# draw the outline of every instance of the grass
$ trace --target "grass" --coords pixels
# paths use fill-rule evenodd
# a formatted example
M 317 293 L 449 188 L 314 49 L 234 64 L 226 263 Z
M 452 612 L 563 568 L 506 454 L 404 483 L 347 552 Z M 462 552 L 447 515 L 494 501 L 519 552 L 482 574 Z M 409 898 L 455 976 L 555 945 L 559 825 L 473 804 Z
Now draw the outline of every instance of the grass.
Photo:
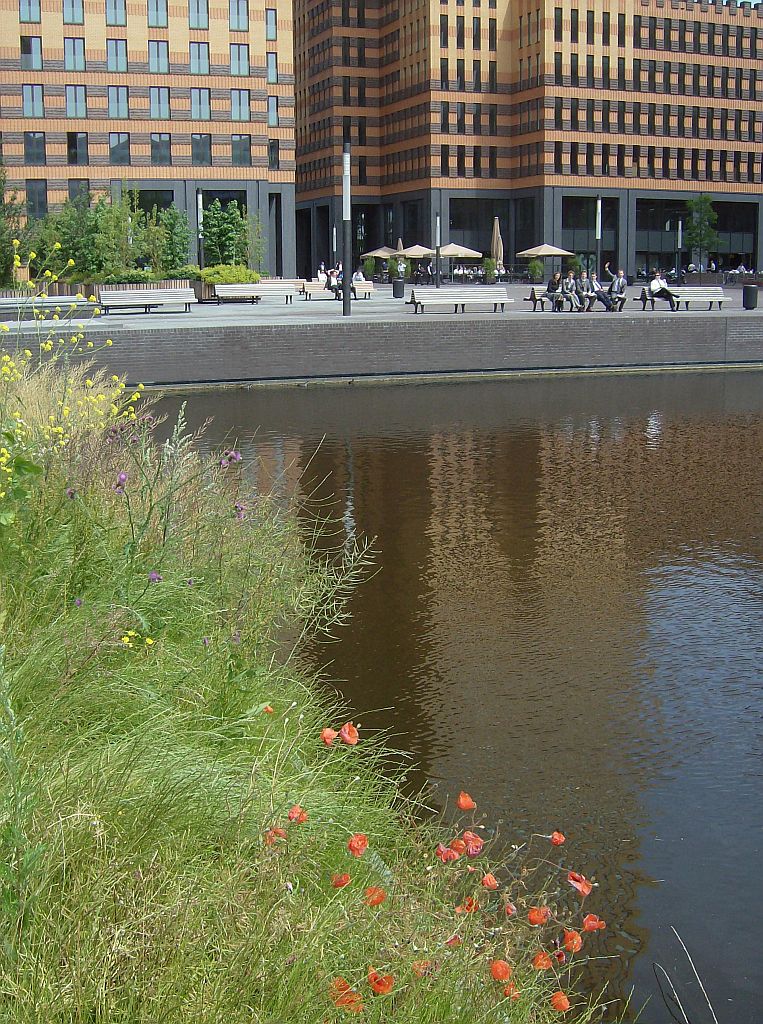
M 90 1022 L 117 1024 L 237 1024 L 247 1022 L 333 1023 L 360 1009 L 366 1021 L 429 1024 L 460 1021 L 541 1024 L 562 1017 L 548 1002 L 556 989 L 570 990 L 570 963 L 536 971 L 530 961 L 541 948 L 553 952 L 565 929 L 581 929 L 583 908 L 547 838 L 493 860 L 493 835 L 471 811 L 450 825 L 401 795 L 391 757 L 380 740 L 362 736 L 357 746 L 320 742 L 323 727 L 339 729 L 346 717 L 325 690 L 290 657 L 281 637 L 324 631 L 342 622 L 344 598 L 367 570 L 363 550 L 319 558 L 301 538 L 295 512 L 251 491 L 236 452 L 202 460 L 181 422 L 166 445 L 154 443 L 151 411 L 115 381 L 92 375 L 65 359 L 42 364 L 15 354 L 16 370 L 0 382 L 0 423 L 13 472 L 0 506 L 0 801 L 0 1016 L 11 1024 Z M 483 854 L 443 864 L 433 851 L 464 828 L 474 828 L 487 840 Z M 519 996 L 512 1000 L 490 974 L 495 958 L 509 961 Z M 392 992 L 376 996 L 368 983 L 369 967 L 394 978 Z M 526 911 L 537 904 L 552 909 L 548 926 L 530 927 Z M 346 845 L 357 832 L 369 837 L 366 853 L 354 858 Z M 369 885 L 385 889 L 385 902 L 369 908 L 364 897 Z M 577 1020 L 598 1016 L 585 1000 L 572 998 Z M 307 821 L 289 821 L 292 806 L 305 808 Z M 358 995 L 336 997 L 339 977 Z M 481 885 L 488 870 L 498 877 L 497 891 Z M 332 886 L 332 875 L 352 876 L 343 889 Z M 459 913 L 472 897 L 479 909 Z

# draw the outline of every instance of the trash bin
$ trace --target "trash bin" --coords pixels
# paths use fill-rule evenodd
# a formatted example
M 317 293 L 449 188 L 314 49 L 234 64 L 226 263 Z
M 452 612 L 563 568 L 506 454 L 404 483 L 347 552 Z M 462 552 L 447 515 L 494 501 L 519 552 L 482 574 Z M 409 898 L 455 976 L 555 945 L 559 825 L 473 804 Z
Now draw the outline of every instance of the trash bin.
M 399 278 L 395 278 L 393 281 L 393 298 L 400 299 L 404 298 L 405 288 L 405 283 L 403 279 Z
M 758 287 L 754 285 L 744 285 L 742 291 L 742 302 L 744 310 L 752 310 L 757 308 L 758 302 Z

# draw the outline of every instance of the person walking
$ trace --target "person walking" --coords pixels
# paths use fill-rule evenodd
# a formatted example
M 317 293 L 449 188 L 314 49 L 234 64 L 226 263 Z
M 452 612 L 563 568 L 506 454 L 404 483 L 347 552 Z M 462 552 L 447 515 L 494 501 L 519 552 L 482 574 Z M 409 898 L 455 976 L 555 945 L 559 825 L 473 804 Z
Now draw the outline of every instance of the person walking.
M 574 271 L 570 270 L 567 275 L 563 280 L 561 290 L 564 298 L 569 304 L 569 310 L 578 312 L 582 311 L 583 307 L 577 293 L 577 286 Z
M 612 300 L 610 296 L 599 280 L 595 271 L 592 271 L 590 277 L 590 286 L 592 291 L 594 303 L 598 300 L 604 306 L 606 311 L 610 313 L 614 309 Z
M 673 312 L 677 310 L 676 296 L 669 290 L 668 283 L 664 276 L 662 271 L 654 269 L 652 279 L 649 285 L 649 292 L 651 297 L 664 299 L 668 301 Z

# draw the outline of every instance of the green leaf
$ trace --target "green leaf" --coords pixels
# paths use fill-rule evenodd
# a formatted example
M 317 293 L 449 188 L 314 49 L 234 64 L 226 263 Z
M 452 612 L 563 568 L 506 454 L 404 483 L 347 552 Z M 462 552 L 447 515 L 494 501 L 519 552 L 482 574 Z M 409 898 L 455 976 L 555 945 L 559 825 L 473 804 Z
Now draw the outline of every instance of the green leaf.
M 6 510 L 6 511 L 0 512 L 0 527 L 5 527 L 9 526 L 15 522 L 16 517 L 14 512 Z

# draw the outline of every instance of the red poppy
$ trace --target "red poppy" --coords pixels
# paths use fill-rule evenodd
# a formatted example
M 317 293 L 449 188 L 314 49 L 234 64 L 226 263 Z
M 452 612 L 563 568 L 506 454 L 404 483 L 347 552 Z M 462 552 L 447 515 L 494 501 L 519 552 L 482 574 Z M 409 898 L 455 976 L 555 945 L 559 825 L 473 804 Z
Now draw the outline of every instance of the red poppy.
M 267 705 L 262 709 L 264 713 L 269 714 L 273 714 L 274 710 L 272 706 L 268 705 Z
M 513 1000 L 518 1000 L 520 995 L 520 991 L 514 982 L 509 982 L 509 984 L 504 988 L 503 993 L 504 997 L 510 998 Z
M 471 897 L 464 898 L 463 904 L 456 907 L 456 913 L 471 913 L 478 909 L 479 905 L 477 901 Z
M 512 974 L 512 968 L 506 960 L 494 960 L 490 966 L 491 974 L 494 980 L 498 982 L 508 982 Z
M 573 871 L 570 871 L 567 877 L 570 884 L 579 891 L 584 898 L 591 893 L 593 887 L 592 883 L 583 876 L 583 875 Z
M 264 838 L 265 844 L 272 847 L 278 840 L 287 838 L 287 833 L 283 828 L 277 827 L 266 831 Z
M 458 809 L 465 812 L 476 809 L 476 804 L 469 794 L 461 790 L 456 802 Z
M 451 848 L 445 846 L 441 843 L 439 843 L 435 851 L 435 855 L 444 863 L 448 863 L 456 860 L 459 858 L 459 854 Z
M 531 925 L 536 926 L 540 926 L 547 923 L 551 915 L 550 909 L 546 907 L 532 907 L 528 913 L 528 920 Z
M 372 886 L 365 889 L 365 902 L 370 907 L 378 906 L 386 900 L 387 895 L 384 889 L 379 887 Z
M 566 840 L 566 838 L 562 832 L 558 831 L 554 831 L 550 837 L 552 845 L 557 846 L 561 846 Z
M 352 989 L 345 979 L 341 977 L 337 977 L 332 982 L 330 986 L 330 995 L 335 1005 L 349 1013 L 360 1013 L 364 1009 L 361 995 Z
M 351 876 L 345 872 L 341 874 L 333 874 L 331 878 L 331 883 L 334 888 L 342 888 L 349 884 L 351 880 Z
M 514 904 L 509 901 L 505 905 L 505 912 L 507 916 L 511 916 L 516 913 L 516 908 Z
M 368 839 L 366 835 L 358 833 L 351 835 L 347 845 L 347 848 L 352 855 L 360 858 L 368 847 Z
M 445 945 L 451 948 L 459 947 L 462 943 L 462 940 L 459 935 L 455 934 L 445 941 Z
M 594 914 L 587 914 L 583 920 L 583 930 L 586 932 L 590 932 L 598 930 L 602 930 L 606 928 L 606 923 Z
M 320 738 L 324 744 L 328 746 L 332 745 L 339 734 L 338 732 L 328 727 L 326 727 L 321 731 Z
M 415 975 L 420 978 L 425 976 L 434 972 L 434 964 L 429 960 L 420 960 L 412 962 L 411 967 L 412 970 Z
M 491 873 L 487 873 L 482 879 L 482 886 L 487 889 L 493 891 L 498 889 L 499 883 L 496 877 Z
M 545 970 L 550 969 L 553 965 L 551 957 L 546 951 L 539 951 L 532 960 L 532 966 L 537 970 Z
M 483 839 L 473 832 L 467 830 L 463 834 L 463 840 L 466 845 L 466 852 L 468 856 L 475 857 L 479 855 L 483 849 L 484 843 Z
M 390 993 L 394 986 L 394 979 L 393 975 L 382 975 L 375 971 L 373 968 L 369 967 L 368 972 L 368 982 L 373 991 L 377 994 L 385 995 Z
M 455 852 L 459 856 L 465 854 L 467 849 L 466 843 L 460 838 L 456 838 L 449 843 L 449 848 Z
M 566 950 L 571 953 L 575 953 L 581 950 L 583 943 L 580 933 L 574 930 L 565 930 L 563 942 Z
M 560 949 L 556 949 L 553 953 L 554 957 L 561 966 L 566 962 L 566 955 L 564 951 Z
M 308 820 L 308 813 L 298 804 L 290 808 L 288 815 L 289 820 L 298 824 L 302 824 Z
M 347 745 L 353 746 L 357 744 L 359 739 L 359 734 L 357 729 L 352 722 L 346 722 L 340 729 L 338 734 L 341 741 Z
M 563 1013 L 570 1009 L 570 1001 L 563 991 L 559 990 L 552 995 L 550 1002 L 553 1008 L 558 1011 Z

